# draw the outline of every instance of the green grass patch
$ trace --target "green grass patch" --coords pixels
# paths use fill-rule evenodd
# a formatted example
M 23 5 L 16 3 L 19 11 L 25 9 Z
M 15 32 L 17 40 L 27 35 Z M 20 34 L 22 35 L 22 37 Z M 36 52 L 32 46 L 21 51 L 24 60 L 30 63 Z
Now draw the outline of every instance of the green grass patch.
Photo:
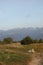
M 30 56 L 28 55 L 21 54 L 17 53 L 16 54 L 5 52 L 1 52 L 0 55 L 0 62 L 9 63 L 7 64 L 15 62 L 17 63 L 17 62 L 21 63 L 25 63 L 26 61 L 26 64 L 28 60 L 29 61 L 30 60 Z

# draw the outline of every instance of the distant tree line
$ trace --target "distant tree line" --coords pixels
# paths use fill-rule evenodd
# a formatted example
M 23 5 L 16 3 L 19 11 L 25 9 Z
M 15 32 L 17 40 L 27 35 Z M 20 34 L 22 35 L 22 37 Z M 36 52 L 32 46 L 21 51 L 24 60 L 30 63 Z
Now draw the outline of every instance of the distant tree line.
M 25 37 L 22 41 L 21 39 L 21 44 L 26 45 L 26 44 L 37 43 L 43 43 L 43 40 L 42 39 L 36 40 L 37 39 L 34 40 L 30 37 L 29 36 Z
M 43 40 L 42 39 L 38 40 L 34 40 L 29 36 L 27 36 L 20 41 L 19 42 L 23 45 L 25 45 L 33 43 L 43 43 Z M 7 44 L 16 43 L 18 41 L 13 41 L 13 39 L 9 37 L 9 38 L 2 39 L 4 40 L 2 42 L 0 39 L 0 44 Z
M 9 37 L 10 38 L 4 38 L 3 41 L 0 41 L 1 44 L 9 44 L 13 42 L 13 39 Z

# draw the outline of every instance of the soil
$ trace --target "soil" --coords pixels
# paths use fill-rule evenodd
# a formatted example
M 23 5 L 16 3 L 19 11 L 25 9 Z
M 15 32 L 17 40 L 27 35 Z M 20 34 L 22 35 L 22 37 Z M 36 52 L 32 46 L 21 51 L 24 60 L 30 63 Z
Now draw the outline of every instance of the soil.
M 43 55 L 42 53 L 34 53 L 32 54 L 32 58 L 31 62 L 30 62 L 26 65 L 43 65 L 43 57 L 42 59 Z

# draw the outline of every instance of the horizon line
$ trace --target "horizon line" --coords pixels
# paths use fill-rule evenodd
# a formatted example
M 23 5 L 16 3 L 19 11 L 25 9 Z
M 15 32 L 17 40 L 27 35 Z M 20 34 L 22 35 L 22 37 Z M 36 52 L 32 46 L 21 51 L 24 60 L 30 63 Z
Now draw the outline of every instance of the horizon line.
M 0 29 L 0 30 L 5 31 L 15 29 L 20 29 L 31 28 L 35 29 L 38 28 L 43 28 L 43 27 L 17 27 L 19 28 L 14 28 L 4 29 Z

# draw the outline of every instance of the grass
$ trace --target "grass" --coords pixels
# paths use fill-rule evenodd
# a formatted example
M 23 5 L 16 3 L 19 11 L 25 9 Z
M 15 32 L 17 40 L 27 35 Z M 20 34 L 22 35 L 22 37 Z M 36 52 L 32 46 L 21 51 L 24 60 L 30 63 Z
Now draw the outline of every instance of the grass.
M 31 61 L 31 54 L 28 53 L 28 50 L 34 48 L 36 52 L 43 52 L 43 43 L 37 44 L 34 43 L 34 44 L 25 45 L 21 46 L 23 45 L 13 46 L 11 44 L 7 45 L 0 45 L 0 65 L 2 64 L 3 65 L 27 65 L 28 62 Z M 14 45 L 14 44 L 13 43 L 13 45 Z
M 30 56 L 28 55 L 21 54 L 15 53 L 14 55 L 14 53 L 2 52 L 0 54 L 0 62 L 2 62 L 9 65 L 9 63 L 17 63 L 18 62 L 22 64 L 22 65 L 25 64 L 27 64 L 27 59 L 28 61 L 30 58 Z M 25 62 L 26 62 L 26 63 L 25 63 Z

